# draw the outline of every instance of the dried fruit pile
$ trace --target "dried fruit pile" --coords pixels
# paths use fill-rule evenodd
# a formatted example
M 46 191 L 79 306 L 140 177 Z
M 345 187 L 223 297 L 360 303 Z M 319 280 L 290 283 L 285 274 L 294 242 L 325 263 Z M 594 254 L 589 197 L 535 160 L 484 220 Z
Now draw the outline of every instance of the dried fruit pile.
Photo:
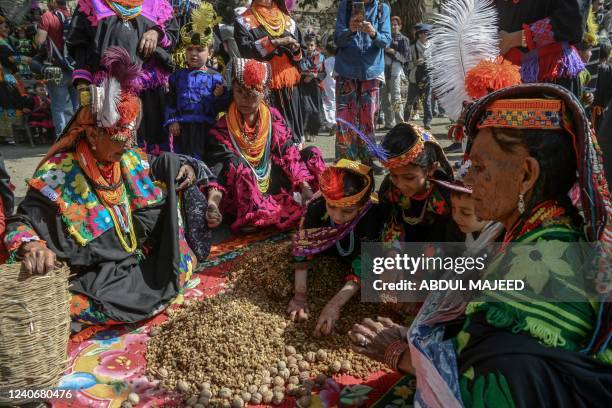
M 295 324 L 286 320 L 286 307 L 293 291 L 291 256 L 289 243 L 258 244 L 239 260 L 230 272 L 226 291 L 218 296 L 191 303 L 182 309 L 172 312 L 169 320 L 154 331 L 148 350 L 148 375 L 161 379 L 161 386 L 169 390 L 176 389 L 184 395 L 187 406 L 199 408 L 211 405 L 240 407 L 249 402 L 254 403 L 279 404 L 287 394 L 300 398 L 298 405 L 305 405 L 315 383 L 323 383 L 329 374 L 342 373 L 364 378 L 369 374 L 385 367 L 350 350 L 347 331 L 363 318 L 378 315 L 379 305 L 359 303 L 358 297 L 345 306 L 334 335 L 317 339 L 312 335 L 318 314 L 326 303 L 341 288 L 347 266 L 332 258 L 320 258 L 313 262 L 315 273 L 309 274 L 309 302 L 311 317 L 307 322 Z

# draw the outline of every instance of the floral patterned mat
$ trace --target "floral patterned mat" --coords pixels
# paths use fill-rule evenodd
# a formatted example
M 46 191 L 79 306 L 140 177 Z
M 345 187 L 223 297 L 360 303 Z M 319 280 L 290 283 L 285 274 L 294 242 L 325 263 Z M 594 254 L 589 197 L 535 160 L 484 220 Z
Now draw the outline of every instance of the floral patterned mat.
M 59 384 L 60 388 L 74 390 L 70 399 L 50 400 L 53 407 L 118 408 L 132 391 L 140 395 L 139 407 L 179 407 L 184 405 L 175 393 L 170 393 L 159 388 L 158 381 L 146 378 L 146 352 L 150 329 L 168 319 L 165 312 L 139 325 L 126 325 L 98 329 L 89 339 L 83 331 L 73 336 L 68 345 L 69 360 L 68 367 Z M 322 408 L 344 406 L 411 407 L 415 381 L 412 377 L 381 372 L 373 374 L 364 382 L 348 376 L 337 376 L 329 380 L 312 398 L 311 407 Z M 214 295 L 223 288 L 224 276 L 234 261 L 253 244 L 261 241 L 274 242 L 286 239 L 286 235 L 265 232 L 244 237 L 236 237 L 213 247 L 210 258 L 201 266 L 201 272 L 193 275 L 184 294 L 177 297 L 171 307 L 179 307 L 186 299 L 197 299 Z M 281 407 L 296 407 L 295 399 L 287 398 Z

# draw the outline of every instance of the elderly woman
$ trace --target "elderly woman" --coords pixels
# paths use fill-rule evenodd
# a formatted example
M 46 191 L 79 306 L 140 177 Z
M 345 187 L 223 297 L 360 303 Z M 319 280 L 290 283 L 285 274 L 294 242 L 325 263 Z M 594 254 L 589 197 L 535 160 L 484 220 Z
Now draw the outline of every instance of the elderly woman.
M 468 112 L 466 126 L 470 138 L 469 153 L 473 164 L 465 182 L 472 186 L 476 213 L 481 218 L 501 222 L 507 231 L 500 252 L 485 272 L 488 279 L 521 279 L 526 283 L 523 291 L 483 291 L 459 312 L 463 320 L 447 318 L 458 315 L 441 306 L 445 299 L 432 292 L 409 330 L 384 319 L 366 320 L 349 332 L 356 351 L 388 363 L 393 369 L 417 375 L 416 403 L 425 407 L 443 406 L 566 407 L 607 405 L 612 399 L 612 351 L 609 347 L 610 304 L 605 302 L 612 291 L 609 254 L 612 223 L 610 196 L 599 162 L 601 157 L 580 102 L 567 90 L 557 85 L 531 84 L 502 89 L 478 101 Z M 585 257 L 581 247 L 569 244 L 586 240 L 594 243 L 597 273 L 583 273 L 581 268 L 594 259 Z M 579 212 L 569 199 L 569 192 L 577 182 L 580 188 Z M 520 251 L 507 245 L 533 243 L 529 251 Z
M 131 88 L 139 69 L 124 50 L 114 51 L 120 58 L 107 67 L 109 73 L 103 88 L 92 87 L 92 104 L 79 110 L 59 140 L 53 145 L 28 182 L 29 189 L 15 216 L 9 219 L 5 241 L 11 260 L 21 260 L 26 271 L 33 274 L 44 274 L 53 269 L 56 259 L 68 263 L 74 275 L 71 282 L 72 299 L 70 303 L 71 315 L 75 321 L 87 324 L 109 324 L 140 321 L 159 312 L 180 292 L 196 265 L 196 255 L 203 257 L 202 225 L 190 224 L 190 213 L 205 214 L 205 200 L 197 200 L 198 188 L 194 183 L 207 181 L 210 173 L 202 163 L 188 157 L 166 154 L 152 159 L 132 147 L 141 112 L 140 101 Z M 101 100 L 118 102 L 116 108 L 106 103 L 99 104 Z M 184 190 L 180 200 L 177 190 Z M 115 88 L 120 83 L 124 89 Z M 199 243 L 193 240 L 198 235 Z
M 235 59 L 233 65 L 233 100 L 226 115 L 211 129 L 204 159 L 218 179 L 214 186 L 217 190 L 211 198 L 209 212 L 213 212 L 218 205 L 223 215 L 232 219 L 232 231 L 251 231 L 255 228 L 272 226 L 282 230 L 296 226 L 305 209 L 304 205 L 317 189 L 317 176 L 325 168 L 319 149 L 312 147 L 300 152 L 292 141 L 292 133 L 279 111 L 264 102 L 265 90 L 269 88 L 272 74 L 270 65 L 253 60 Z
M 303 143 L 304 134 L 304 118 L 302 117 L 299 87 L 301 76 L 297 66 L 302 59 L 302 50 L 304 46 L 301 33 L 296 23 L 290 16 L 285 0 L 253 0 L 252 4 L 240 15 L 236 19 L 234 27 L 234 35 L 241 57 L 269 62 L 272 68 L 272 76 L 270 84 L 271 94 L 271 104 L 280 111 L 292 132 L 292 140 L 297 144 Z

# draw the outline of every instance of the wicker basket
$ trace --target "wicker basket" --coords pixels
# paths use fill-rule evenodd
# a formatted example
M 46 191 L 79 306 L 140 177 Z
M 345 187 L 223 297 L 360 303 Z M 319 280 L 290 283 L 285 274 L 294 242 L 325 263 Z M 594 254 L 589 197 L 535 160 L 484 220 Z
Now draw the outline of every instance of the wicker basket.
M 67 266 L 58 267 L 49 275 L 29 277 L 22 271 L 20 263 L 0 266 L 0 406 L 22 405 L 32 401 L 25 399 L 7 399 L 9 390 L 26 389 L 50 389 L 57 386 L 60 377 L 66 369 L 67 359 L 67 342 L 70 334 L 69 293 L 69 277 L 70 271 Z

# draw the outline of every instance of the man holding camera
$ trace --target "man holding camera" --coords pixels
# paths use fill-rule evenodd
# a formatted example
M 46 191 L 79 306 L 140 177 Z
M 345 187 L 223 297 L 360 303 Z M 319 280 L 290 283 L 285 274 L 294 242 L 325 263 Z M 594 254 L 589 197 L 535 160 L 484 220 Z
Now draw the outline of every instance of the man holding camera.
M 372 158 L 367 149 L 366 144 L 352 128 L 358 129 L 362 137 L 374 140 L 377 118 L 380 106 L 380 88 L 385 79 L 385 49 L 389 47 L 391 40 L 390 7 L 381 0 L 369 0 L 361 1 L 341 0 L 338 11 L 335 34 L 335 39 L 338 49 L 336 57 L 335 70 L 338 75 L 336 85 L 336 117 L 340 121 L 336 136 L 336 159 L 345 158 L 359 161 L 372 167 Z M 343 122 L 348 122 L 354 125 L 349 127 Z

